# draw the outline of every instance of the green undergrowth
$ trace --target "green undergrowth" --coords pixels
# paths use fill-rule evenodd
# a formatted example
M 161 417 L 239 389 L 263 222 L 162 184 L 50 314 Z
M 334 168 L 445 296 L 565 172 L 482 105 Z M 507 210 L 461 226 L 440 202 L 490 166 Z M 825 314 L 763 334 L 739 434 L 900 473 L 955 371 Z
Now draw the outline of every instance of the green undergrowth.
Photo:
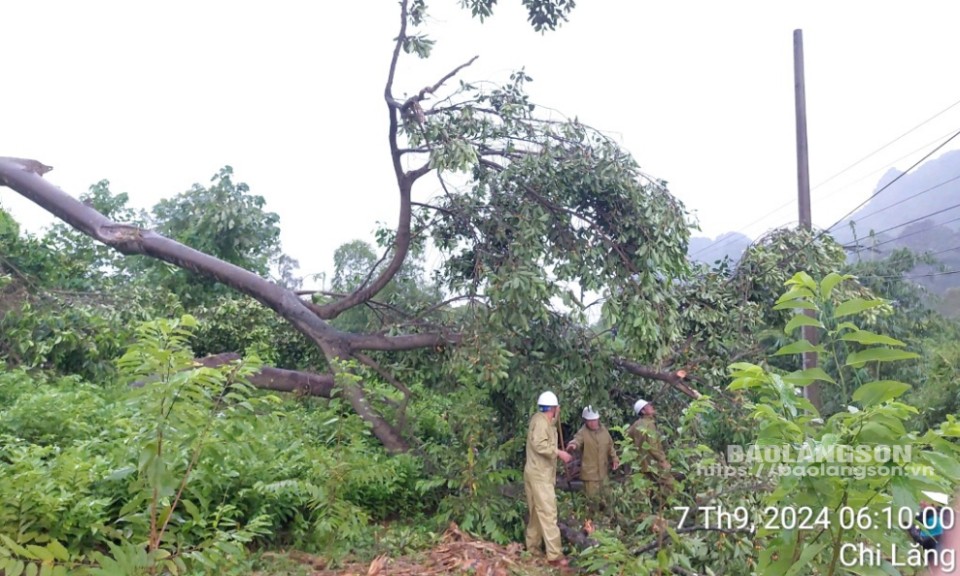
M 251 388 L 245 377 L 260 365 L 255 357 L 218 368 L 195 367 L 188 344 L 194 326 L 188 315 L 176 321 L 158 320 L 143 324 L 136 342 L 118 362 L 121 380 L 103 384 L 11 368 L 0 362 L 0 568 L 8 574 L 114 574 L 249 573 L 252 550 L 295 549 L 332 559 L 371 558 L 380 553 L 401 553 L 429 545 L 436 534 L 426 516 L 441 499 L 427 482 L 420 457 L 386 455 L 365 424 L 337 399 L 282 398 Z M 398 517 L 421 521 L 384 530 L 376 527 Z

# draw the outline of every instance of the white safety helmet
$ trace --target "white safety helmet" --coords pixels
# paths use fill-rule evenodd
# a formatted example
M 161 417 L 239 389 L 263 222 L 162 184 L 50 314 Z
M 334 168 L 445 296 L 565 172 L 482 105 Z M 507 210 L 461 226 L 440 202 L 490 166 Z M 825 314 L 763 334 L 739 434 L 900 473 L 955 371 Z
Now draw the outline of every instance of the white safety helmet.
M 582 412 L 582 418 L 585 420 L 599 420 L 599 414 L 593 410 L 592 406 L 587 405 Z
M 546 406 L 548 407 L 559 406 L 559 402 L 557 396 L 553 392 L 549 391 L 544 391 L 538 398 L 537 404 L 540 406 Z
M 640 399 L 635 402 L 634 406 L 634 410 L 635 414 L 640 414 L 644 407 L 650 403 L 644 399 Z

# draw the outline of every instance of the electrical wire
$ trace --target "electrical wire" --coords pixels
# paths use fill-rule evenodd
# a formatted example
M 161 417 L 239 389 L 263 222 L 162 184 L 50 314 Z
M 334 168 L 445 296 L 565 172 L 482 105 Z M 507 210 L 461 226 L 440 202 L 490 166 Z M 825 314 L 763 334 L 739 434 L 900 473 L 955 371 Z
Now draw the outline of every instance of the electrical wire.
M 960 207 L 960 203 L 953 205 L 918 217 L 902 223 L 882 230 L 873 232 L 874 235 L 878 235 L 887 232 L 924 220 L 929 217 L 938 215 L 943 213 Z
M 870 246 L 866 246 L 865 248 L 874 249 L 880 246 L 899 241 L 902 239 L 926 232 L 930 229 L 927 228 L 923 228 L 916 231 L 901 235 L 895 238 L 876 243 Z M 944 225 L 960 221 L 960 217 L 940 223 Z
M 835 174 L 829 177 L 813 187 L 818 188 L 823 185 L 850 170 L 869 158 L 893 144 L 953 108 L 960 104 L 960 100 L 957 100 L 944 109 L 923 121 L 919 124 L 858 160 L 846 168 Z
M 852 169 L 861 163 L 925 125 L 960 104 L 959 99 L 945 108 L 916 125 L 912 128 L 883 145 L 836 173 L 814 186 L 811 192 Z M 821 198 L 829 197 L 849 187 L 882 170 L 887 169 L 897 162 L 947 135 L 945 134 L 913 151 L 901 157 L 849 184 L 831 192 Z M 791 205 L 794 200 L 789 200 L 739 229 L 748 229 L 755 224 L 763 221 L 772 215 Z M 734 241 L 735 237 L 712 242 L 688 257 L 692 258 L 712 248 L 720 248 Z
M 824 230 L 829 231 L 841 223 L 848 217 L 871 200 L 876 197 L 902 178 L 913 171 L 915 168 L 928 159 L 935 153 L 941 149 L 958 136 L 960 136 L 960 129 L 935 148 L 918 160 L 905 171 L 900 174 L 895 178 L 885 185 L 877 190 L 859 204 L 845 214 L 832 225 Z
M 859 217 L 856 221 L 858 224 L 864 220 L 870 217 L 883 212 L 889 209 L 936 189 L 949 183 L 960 179 L 960 174 L 926 189 L 887 206 L 876 211 Z
M 831 229 L 839 224 L 848 216 L 861 207 L 867 202 L 881 193 L 901 178 L 912 172 L 914 169 L 956 137 L 960 135 L 960 129 L 951 136 L 935 148 L 929 152 L 899 175 L 892 181 L 875 192 L 866 200 L 849 212 L 828 228 L 823 229 L 800 247 L 798 251 L 804 250 L 827 234 Z M 759 274 L 759 276 L 764 276 L 781 264 L 779 260 L 770 267 Z
M 937 142 L 953 133 L 953 128 L 951 130 L 934 138 L 918 147 L 893 160 L 885 165 L 865 174 L 859 178 L 826 194 L 818 195 L 816 199 L 821 201 L 833 196 L 842 191 L 846 190 L 855 185 L 883 171 L 888 170 L 897 163 L 907 158 L 920 151 L 925 149 L 932 144 Z

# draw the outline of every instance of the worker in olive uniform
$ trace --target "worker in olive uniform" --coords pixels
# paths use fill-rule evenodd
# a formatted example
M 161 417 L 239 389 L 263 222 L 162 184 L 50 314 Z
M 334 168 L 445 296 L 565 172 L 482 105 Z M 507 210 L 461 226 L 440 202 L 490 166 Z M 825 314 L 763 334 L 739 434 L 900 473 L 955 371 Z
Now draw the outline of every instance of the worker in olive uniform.
M 633 441 L 639 453 L 638 457 L 639 461 L 640 471 L 656 484 L 660 486 L 662 494 L 671 491 L 673 486 L 673 478 L 670 472 L 671 466 L 665 455 L 655 423 L 656 412 L 652 404 L 643 399 L 639 399 L 634 405 L 634 411 L 638 418 L 627 430 L 627 434 Z
M 610 468 L 617 470 L 620 464 L 614 446 L 614 442 L 607 428 L 600 423 L 598 414 L 590 405 L 582 410 L 582 417 L 585 422 L 565 448 L 569 452 L 582 448 L 580 477 L 584 485 L 584 492 L 588 499 L 593 500 L 600 498 L 602 489 L 608 477 Z
M 524 470 L 524 485 L 529 514 L 525 534 L 526 548 L 536 554 L 543 542 L 548 563 L 555 566 L 567 566 L 568 562 L 562 552 L 560 531 L 557 522 L 557 509 L 555 492 L 556 476 L 556 461 L 558 457 L 566 464 L 572 459 L 569 453 L 559 448 L 558 439 L 557 421 L 559 413 L 559 401 L 553 392 L 545 391 L 538 398 L 539 411 L 532 416 L 529 425 L 526 446 L 526 460 Z

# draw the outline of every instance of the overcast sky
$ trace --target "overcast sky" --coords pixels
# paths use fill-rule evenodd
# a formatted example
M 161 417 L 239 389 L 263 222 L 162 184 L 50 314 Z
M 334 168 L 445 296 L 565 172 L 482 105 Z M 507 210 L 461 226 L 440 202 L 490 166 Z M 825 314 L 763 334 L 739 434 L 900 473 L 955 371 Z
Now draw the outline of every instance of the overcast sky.
M 960 126 L 959 104 L 823 186 L 818 184 L 960 100 L 958 9 L 953 1 L 703 1 L 580 0 L 567 25 L 543 36 L 528 26 L 519 0 L 501 0 L 493 19 L 482 25 L 458 8 L 460 0 L 429 0 L 433 17 L 425 30 L 438 42 L 429 61 L 406 57 L 395 87 L 398 95 L 418 90 L 476 54 L 481 58 L 460 76 L 467 80 L 500 80 L 522 65 L 535 81 L 529 87 L 534 101 L 608 132 L 630 150 L 646 172 L 666 180 L 709 237 L 734 229 L 752 236 L 796 220 L 796 168 L 792 30 L 804 30 L 813 223 L 826 227 L 863 200 L 890 166 L 904 170 Z M 5 114 L 0 129 L 0 155 L 35 158 L 56 168 L 45 178 L 76 196 L 104 177 L 115 192 L 128 192 L 135 206 L 146 208 L 211 177 L 225 163 L 280 215 L 285 250 L 300 261 L 302 273 L 330 272 L 334 248 L 355 238 L 370 238 L 376 223 L 396 220 L 397 196 L 388 156 L 383 85 L 398 20 L 395 0 L 269 2 L 169 0 L 163 3 L 50 1 L 5 3 L 0 49 L 4 57 L 0 96 Z M 51 222 L 50 218 L 4 187 L 0 202 L 33 231 Z M 942 151 L 960 148 L 959 138 Z

